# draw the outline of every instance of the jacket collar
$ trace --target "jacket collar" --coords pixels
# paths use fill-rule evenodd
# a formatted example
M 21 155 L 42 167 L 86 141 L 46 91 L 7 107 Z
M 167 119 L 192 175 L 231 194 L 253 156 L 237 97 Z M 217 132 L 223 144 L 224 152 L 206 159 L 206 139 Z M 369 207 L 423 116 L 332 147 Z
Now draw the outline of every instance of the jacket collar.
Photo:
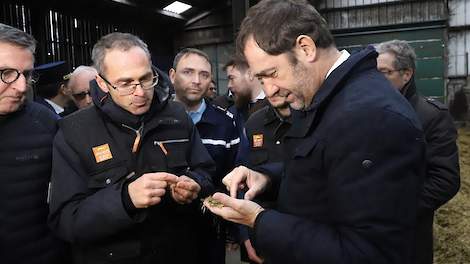
M 315 117 L 318 113 L 324 111 L 324 110 L 335 95 L 343 89 L 344 85 L 341 85 L 357 73 L 367 69 L 376 68 L 376 59 L 378 55 L 374 48 L 370 46 L 363 50 L 351 55 L 351 56 L 334 70 L 330 74 L 323 83 L 316 94 L 313 97 L 311 105 L 304 111 L 292 111 L 293 124 L 287 135 L 290 137 L 305 137 L 314 125 Z

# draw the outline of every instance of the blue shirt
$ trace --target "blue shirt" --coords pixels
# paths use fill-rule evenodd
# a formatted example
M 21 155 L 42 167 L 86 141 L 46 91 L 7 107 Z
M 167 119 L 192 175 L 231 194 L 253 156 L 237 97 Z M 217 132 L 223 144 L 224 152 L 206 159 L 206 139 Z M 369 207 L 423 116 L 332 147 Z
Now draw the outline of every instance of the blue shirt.
M 197 124 L 201 119 L 203 114 L 206 109 L 206 105 L 205 100 L 202 100 L 202 101 L 199 107 L 196 111 L 189 111 L 188 114 L 192 120 L 194 124 Z

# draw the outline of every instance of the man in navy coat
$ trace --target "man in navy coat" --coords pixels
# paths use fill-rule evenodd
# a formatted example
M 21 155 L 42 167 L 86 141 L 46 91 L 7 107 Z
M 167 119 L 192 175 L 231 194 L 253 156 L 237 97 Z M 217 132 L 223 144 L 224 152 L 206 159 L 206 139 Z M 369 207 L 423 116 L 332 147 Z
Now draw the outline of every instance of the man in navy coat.
M 219 193 L 213 197 L 224 205 L 208 207 L 211 211 L 229 220 L 252 227 L 254 248 L 269 263 L 414 263 L 412 257 L 418 193 L 422 185 L 425 147 L 422 130 L 413 109 L 376 69 L 376 52 L 372 49 L 367 49 L 351 55 L 346 51 L 337 51 L 326 22 L 308 2 L 303 0 L 264 0 L 251 8 L 243 22 L 237 40 L 237 48 L 246 58 L 254 75 L 263 82 L 266 97 L 278 94 L 287 97 L 290 107 L 294 109 L 292 126 L 285 136 L 285 145 L 291 154 L 285 158 L 285 170 L 281 177 L 267 176 L 249 169 L 236 169 L 223 179 L 232 197 Z M 274 188 L 279 192 L 276 209 L 265 209 L 249 200 L 258 194 Z M 249 188 L 243 200 L 234 198 L 241 183 Z

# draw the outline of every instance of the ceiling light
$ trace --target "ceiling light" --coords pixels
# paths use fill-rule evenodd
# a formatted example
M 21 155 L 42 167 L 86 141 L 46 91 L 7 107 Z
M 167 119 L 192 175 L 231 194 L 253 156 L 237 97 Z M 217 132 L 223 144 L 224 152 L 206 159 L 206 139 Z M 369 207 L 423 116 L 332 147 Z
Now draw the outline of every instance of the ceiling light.
M 178 14 L 180 14 L 186 11 L 192 7 L 193 6 L 177 1 L 176 1 L 171 4 L 162 9 L 163 10 Z

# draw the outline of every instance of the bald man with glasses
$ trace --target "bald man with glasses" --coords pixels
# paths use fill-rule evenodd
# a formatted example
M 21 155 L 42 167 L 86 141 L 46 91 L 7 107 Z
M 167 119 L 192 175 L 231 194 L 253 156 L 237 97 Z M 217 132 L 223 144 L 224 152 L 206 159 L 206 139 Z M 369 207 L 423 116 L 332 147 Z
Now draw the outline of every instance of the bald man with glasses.
M 50 224 L 60 237 L 72 244 L 73 255 L 76 263 L 127 263 L 131 264 L 150 263 L 198 263 L 198 252 L 195 246 L 197 239 L 194 219 L 200 212 L 200 200 L 213 192 L 211 174 L 215 168 L 213 162 L 202 143 L 198 133 L 182 105 L 168 99 L 168 86 L 152 66 L 150 53 L 145 43 L 136 36 L 126 33 L 112 33 L 101 38 L 94 46 L 92 56 L 94 67 L 97 71 L 96 80 L 91 83 L 92 106 L 77 112 L 60 121 L 59 130 L 54 142 L 54 156 L 51 189 Z

